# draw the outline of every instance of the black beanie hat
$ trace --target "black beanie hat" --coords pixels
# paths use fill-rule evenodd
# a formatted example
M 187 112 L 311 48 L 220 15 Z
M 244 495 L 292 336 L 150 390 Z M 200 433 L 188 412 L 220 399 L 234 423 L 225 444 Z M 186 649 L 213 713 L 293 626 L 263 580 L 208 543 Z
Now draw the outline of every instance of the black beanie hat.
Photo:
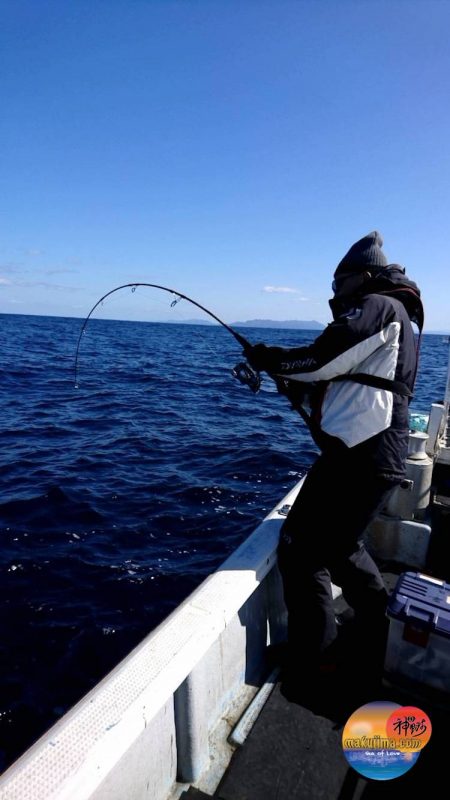
M 387 259 L 381 249 L 383 244 L 383 240 L 381 236 L 377 231 L 373 231 L 354 243 L 340 262 L 335 270 L 334 277 L 339 278 L 344 275 L 362 272 L 371 268 L 375 268 L 375 271 L 384 268 L 388 265 Z

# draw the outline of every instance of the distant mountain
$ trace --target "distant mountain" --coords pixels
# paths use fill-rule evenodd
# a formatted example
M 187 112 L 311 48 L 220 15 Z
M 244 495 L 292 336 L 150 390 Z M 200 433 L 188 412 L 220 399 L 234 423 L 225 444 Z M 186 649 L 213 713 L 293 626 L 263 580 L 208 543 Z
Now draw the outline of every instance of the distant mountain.
M 291 329 L 317 330 L 321 330 L 325 328 L 323 324 L 315 320 L 281 320 L 259 319 L 253 319 L 255 320 L 239 321 L 231 323 L 232 327 L 270 328 Z

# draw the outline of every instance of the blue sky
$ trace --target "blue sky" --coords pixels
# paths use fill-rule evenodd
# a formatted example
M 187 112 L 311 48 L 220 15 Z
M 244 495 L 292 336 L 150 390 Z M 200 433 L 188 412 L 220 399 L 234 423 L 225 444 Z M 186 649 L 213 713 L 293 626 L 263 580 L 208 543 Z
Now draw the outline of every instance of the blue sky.
M 116 285 L 138 280 L 166 284 L 198 300 L 227 321 L 253 318 L 329 320 L 328 301 L 333 270 L 351 243 L 375 228 L 383 234 L 387 259 L 402 264 L 423 290 L 427 329 L 450 329 L 448 256 L 450 193 L 450 1 L 310 0 L 299 2 L 252 0 L 54 0 L 3 0 L 0 4 L 1 177 L 0 312 L 85 316 L 97 298 Z M 97 315 L 129 319 L 154 319 L 169 299 L 138 292 L 118 294 Z M 190 307 L 186 317 L 200 316 Z

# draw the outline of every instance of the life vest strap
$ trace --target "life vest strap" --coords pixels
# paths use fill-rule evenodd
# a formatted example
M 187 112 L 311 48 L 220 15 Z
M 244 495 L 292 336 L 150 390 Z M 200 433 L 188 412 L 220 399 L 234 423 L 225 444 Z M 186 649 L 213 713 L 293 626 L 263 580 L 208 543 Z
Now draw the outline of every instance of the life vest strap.
M 406 384 L 400 381 L 392 380 L 377 376 L 364 373 L 348 373 L 350 374 L 340 375 L 333 378 L 330 380 L 333 382 L 350 380 L 361 384 L 391 391 L 401 396 L 412 398 L 413 394 Z

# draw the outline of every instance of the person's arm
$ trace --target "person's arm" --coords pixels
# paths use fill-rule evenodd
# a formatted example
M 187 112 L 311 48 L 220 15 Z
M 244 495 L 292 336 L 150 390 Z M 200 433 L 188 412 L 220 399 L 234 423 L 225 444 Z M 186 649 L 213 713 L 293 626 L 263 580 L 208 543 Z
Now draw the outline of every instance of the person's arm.
M 394 309 L 381 296 L 370 295 L 362 300 L 359 307 L 350 311 L 330 324 L 311 345 L 288 349 L 277 347 L 270 347 L 260 344 L 253 346 L 246 354 L 250 364 L 256 369 L 265 371 L 274 376 L 279 376 L 302 382 L 328 381 L 339 375 L 345 374 L 355 369 L 371 354 L 397 336 L 400 323 L 394 321 Z

